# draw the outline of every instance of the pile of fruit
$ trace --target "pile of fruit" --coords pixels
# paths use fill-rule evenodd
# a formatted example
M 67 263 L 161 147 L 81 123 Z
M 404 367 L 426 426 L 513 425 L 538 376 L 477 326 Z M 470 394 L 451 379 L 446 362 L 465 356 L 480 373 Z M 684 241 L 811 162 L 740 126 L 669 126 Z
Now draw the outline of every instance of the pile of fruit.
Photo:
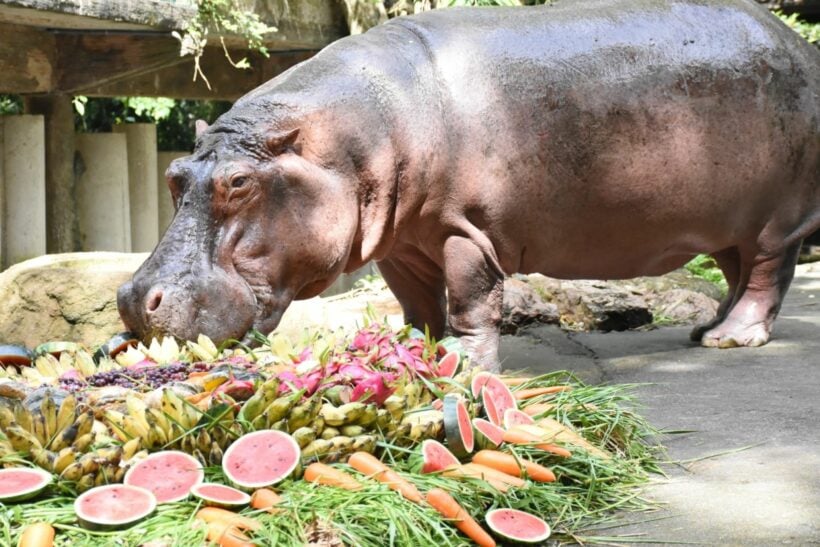
M 482 517 L 488 529 L 500 539 L 541 543 L 551 534 L 545 515 L 559 534 L 572 533 L 583 520 L 572 514 L 612 503 L 621 493 L 610 482 L 620 474 L 631 488 L 652 464 L 651 452 L 640 438 L 652 431 L 641 419 L 620 405 L 626 399 L 621 389 L 587 387 L 563 372 L 539 377 L 502 377 L 464 367 L 455 340 L 435 341 L 408 327 L 396 332 L 374 321 L 351 336 L 331 333 L 315 334 L 295 344 L 280 337 L 259 337 L 259 348 L 218 348 L 205 336 L 181 346 L 170 337 L 145 346 L 123 334 L 92 354 L 74 343 L 48 343 L 32 351 L 0 346 L 0 511 L 10 507 L 5 525 L 0 518 L 0 537 L 56 536 L 57 543 L 105 544 L 111 537 L 98 530 L 120 529 L 125 544 L 200 544 L 207 540 L 219 545 L 294 544 L 323 541 L 329 544 L 394 544 L 494 544 L 494 540 L 473 517 Z M 385 514 L 395 515 L 383 530 Z M 586 500 L 577 496 L 586 487 Z

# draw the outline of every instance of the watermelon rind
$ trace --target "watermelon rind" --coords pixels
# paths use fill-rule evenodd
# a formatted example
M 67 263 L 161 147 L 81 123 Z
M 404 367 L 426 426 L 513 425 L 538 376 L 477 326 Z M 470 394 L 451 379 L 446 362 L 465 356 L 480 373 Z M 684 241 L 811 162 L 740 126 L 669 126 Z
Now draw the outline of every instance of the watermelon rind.
M 497 425 L 502 426 L 504 413 L 509 408 L 517 408 L 517 402 L 510 388 L 504 384 L 502 380 L 493 374 L 487 373 L 486 380 L 480 386 L 480 392 L 482 401 L 488 418 Z M 490 398 L 491 402 L 487 403 Z
M 251 500 L 251 495 L 232 487 L 216 483 L 208 483 L 204 482 L 191 487 L 191 495 L 201 500 L 205 505 L 230 509 L 237 509 L 247 506 Z M 204 492 L 207 488 L 219 487 L 217 489 L 225 489 L 231 493 L 239 497 L 241 499 L 233 499 L 221 498 L 216 495 Z
M 494 376 L 491 372 L 485 371 L 481 371 L 474 375 L 471 381 L 471 392 L 474 399 L 478 399 L 481 393 L 484 383 L 486 383 L 487 379 Z
M 301 450 L 297 442 L 287 433 L 276 430 L 261 430 L 244 435 L 232 443 L 224 453 L 222 461 L 222 467 L 225 474 L 234 485 L 243 489 L 255 489 L 277 484 L 291 475 L 300 463 Z M 293 462 L 284 470 L 263 480 L 253 482 L 240 479 L 229 467 L 233 457 L 237 452 L 255 440 L 259 440 L 265 436 L 273 436 L 275 440 L 285 444 L 281 448 L 291 447 L 294 452 Z M 266 458 L 258 458 L 256 461 L 263 465 L 266 463 Z
M 542 519 L 529 513 L 514 509 L 500 508 L 489 511 L 485 517 L 486 522 L 491 531 L 498 536 L 510 542 L 521 544 L 540 544 L 547 540 L 551 533 L 550 526 Z M 503 522 L 504 519 L 512 522 Z M 535 526 L 538 530 L 532 530 Z
M 32 352 L 25 347 L 17 345 L 2 344 L 0 347 L 0 364 L 4 365 L 29 366 L 34 357 Z
M 535 425 L 535 421 L 531 416 L 520 410 L 512 408 L 509 408 L 504 411 L 503 422 L 504 429 L 510 429 L 516 426 L 523 425 Z
M 155 511 L 158 502 L 151 491 L 137 486 L 122 484 L 111 484 L 95 487 L 85 492 L 76 499 L 74 505 L 74 510 L 82 527 L 87 529 L 100 531 L 124 529 L 134 525 L 148 516 Z M 106 506 L 113 506 L 115 499 L 123 500 L 123 494 L 132 496 L 132 500 L 141 501 L 145 504 L 141 510 L 133 512 L 126 518 L 114 519 L 89 514 L 83 506 L 87 498 L 116 491 L 116 497 L 112 495 L 111 499 Z
M 190 488 L 204 481 L 204 471 L 200 462 L 192 456 L 184 452 L 169 450 L 154 453 L 144 458 L 130 468 L 126 473 L 123 480 L 124 484 L 143 488 L 151 491 L 159 503 L 168 503 L 180 501 L 189 497 L 190 492 Z M 197 472 L 191 485 L 187 489 L 181 490 L 179 494 L 169 497 L 165 495 L 161 496 L 157 494 L 156 489 L 167 485 L 170 477 L 166 475 L 157 477 L 155 486 L 138 478 L 138 472 L 146 467 L 163 458 L 163 457 L 183 457 L 192 467 L 197 468 Z
M 451 351 L 439 360 L 436 366 L 435 372 L 438 377 L 444 377 L 451 378 L 455 376 L 459 368 L 461 360 L 460 352 L 455 351 Z
M 117 354 L 131 346 L 136 346 L 139 341 L 139 338 L 131 332 L 122 332 L 115 335 L 98 348 L 98 349 L 94 354 L 94 360 L 99 361 L 107 357 L 115 357 Z
M 448 449 L 458 458 L 463 458 L 473 451 L 475 444 L 474 433 L 472 429 L 472 423 L 463 398 L 455 394 L 447 394 L 444 398 L 444 406 L 443 408 L 445 437 Z
M 52 342 L 45 342 L 36 347 L 33 352 L 36 357 L 46 354 L 50 354 L 55 356 L 59 356 L 63 352 L 67 351 L 72 352 L 79 350 L 82 347 L 77 343 L 66 341 L 56 341 Z
M 436 440 L 428 439 L 422 442 L 421 452 L 423 459 L 422 473 L 429 473 L 440 472 L 453 465 L 461 464 L 454 454 L 446 447 Z
M 52 474 L 42 469 L 26 468 L 10 468 L 6 469 L 0 469 L 0 485 L 9 485 L 14 474 L 25 474 L 30 478 L 36 480 L 36 484 L 27 488 L 17 490 L 13 493 L 0 493 L 0 503 L 11 503 L 28 500 L 37 496 L 52 482 L 53 478 Z
M 503 443 L 503 429 L 489 421 L 482 418 L 474 418 L 472 421 L 476 436 L 476 444 L 483 449 L 495 449 Z

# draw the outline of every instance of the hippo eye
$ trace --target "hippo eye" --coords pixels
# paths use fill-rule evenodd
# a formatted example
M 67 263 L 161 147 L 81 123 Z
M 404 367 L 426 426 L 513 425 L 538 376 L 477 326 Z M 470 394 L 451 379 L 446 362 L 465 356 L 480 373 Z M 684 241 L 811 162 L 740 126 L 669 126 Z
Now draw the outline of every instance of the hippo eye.
M 248 178 L 243 176 L 239 176 L 232 179 L 230 184 L 232 189 L 237 189 L 241 188 L 247 183 L 248 179 Z

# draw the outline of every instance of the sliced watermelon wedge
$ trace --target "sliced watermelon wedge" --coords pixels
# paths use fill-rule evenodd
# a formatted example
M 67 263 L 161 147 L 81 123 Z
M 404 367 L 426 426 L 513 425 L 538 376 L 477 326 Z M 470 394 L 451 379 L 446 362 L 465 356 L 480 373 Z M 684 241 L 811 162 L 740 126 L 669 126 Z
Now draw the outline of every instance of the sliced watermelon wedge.
M 250 489 L 255 489 L 275 484 L 289 477 L 300 462 L 301 452 L 299 445 L 288 433 L 275 430 L 261 430 L 242 436 L 225 451 L 222 461 L 223 470 L 230 481 L 241 488 Z
M 518 425 L 534 425 L 535 423 L 534 419 L 529 415 L 522 411 L 514 408 L 509 408 L 504 412 L 503 419 L 504 429 L 510 429 Z
M 499 426 L 503 425 L 503 420 L 504 412 L 510 408 L 517 408 L 517 402 L 509 387 L 504 384 L 498 377 L 490 373 L 482 372 L 475 376 L 479 379 L 478 383 L 474 380 L 472 384 L 473 392 L 477 389 L 483 403 L 486 415 L 491 422 Z
M 504 430 L 500 427 L 482 418 L 474 418 L 472 422 L 476 432 L 476 442 L 481 449 L 489 448 L 493 449 L 499 447 L 503 442 Z
M 148 489 L 155 496 L 158 503 L 166 503 L 180 501 L 189 496 L 191 488 L 205 480 L 201 463 L 190 455 L 180 451 L 161 451 L 148 456 L 134 465 L 126 474 L 124 478 L 124 484 Z
M 531 544 L 542 544 L 550 535 L 551 531 L 549 525 L 539 517 L 520 510 L 502 508 L 492 510 L 487 513 L 485 518 L 488 526 L 495 534 L 511 542 Z
M 447 394 L 444 398 L 444 409 L 443 407 L 445 437 L 448 447 L 456 457 L 464 457 L 474 450 L 475 439 L 470 416 L 463 398 L 455 394 Z
M 443 445 L 436 440 L 428 439 L 422 442 L 421 452 L 423 459 L 422 473 L 430 473 L 442 471 L 451 466 L 461 464 L 455 455 Z
M 194 486 L 191 490 L 191 494 L 195 497 L 203 501 L 203 505 L 234 509 L 238 509 L 248 505 L 251 500 L 251 496 L 246 493 L 232 487 L 214 483 L 202 483 Z
M 12 503 L 27 500 L 37 496 L 50 484 L 53 478 L 51 474 L 41 469 L 27 468 L 9 468 L 7 469 L 0 469 L 0 503 Z
M 135 524 L 149 515 L 156 509 L 157 501 L 154 495 L 149 491 L 140 487 L 122 484 L 111 484 L 92 488 L 81 495 L 75 500 L 74 509 L 80 523 L 85 528 L 93 530 L 113 530 L 125 528 Z
M 450 378 L 454 377 L 459 367 L 461 360 L 460 353 L 456 351 L 450 351 L 438 361 L 434 372 L 436 377 L 446 377 Z

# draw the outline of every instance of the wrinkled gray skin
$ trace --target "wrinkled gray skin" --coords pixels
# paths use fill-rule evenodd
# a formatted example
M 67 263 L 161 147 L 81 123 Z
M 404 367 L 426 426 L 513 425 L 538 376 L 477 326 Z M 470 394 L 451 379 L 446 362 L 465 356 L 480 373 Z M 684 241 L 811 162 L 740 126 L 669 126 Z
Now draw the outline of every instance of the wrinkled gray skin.
M 620 278 L 661 274 L 684 264 L 696 253 L 711 253 L 725 273 L 731 288 L 714 321 L 692 332 L 707 347 L 764 345 L 792 276 L 801 239 L 820 226 L 820 178 L 818 174 L 818 53 L 761 8 L 748 1 L 564 0 L 551 7 L 454 9 L 397 19 L 359 36 L 345 38 L 240 99 L 231 110 L 199 135 L 194 155 L 175 161 L 167 173 L 177 213 L 156 250 L 118 295 L 125 325 L 141 334 L 165 332 L 189 339 L 202 332 L 216 340 L 242 337 L 250 327 L 270 332 L 291 300 L 313 297 L 340 275 L 375 259 L 410 322 L 440 336 L 449 322 L 479 365 L 496 370 L 504 274 L 536 271 L 559 278 Z

